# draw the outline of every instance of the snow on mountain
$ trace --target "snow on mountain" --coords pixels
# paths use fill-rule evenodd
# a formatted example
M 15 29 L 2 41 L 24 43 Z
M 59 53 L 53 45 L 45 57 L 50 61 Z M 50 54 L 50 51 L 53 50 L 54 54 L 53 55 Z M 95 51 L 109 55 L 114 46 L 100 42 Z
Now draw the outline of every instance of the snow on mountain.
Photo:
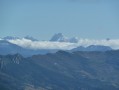
M 38 40 L 31 36 L 27 36 L 23 38 L 33 41 L 38 41 Z
M 1 39 L 6 40 L 8 41 L 11 40 L 23 39 L 24 38 L 21 38 L 12 36 L 7 36 Z M 33 41 L 38 41 L 38 40 L 31 36 L 25 36 L 24 39 L 30 40 Z
M 78 43 L 79 39 L 76 37 L 74 37 L 70 39 L 69 38 L 69 42 L 74 43 Z
M 77 37 L 69 38 L 65 36 L 61 33 L 57 33 L 59 34 L 56 34 L 52 37 L 50 41 L 57 42 L 64 42 L 77 43 L 78 42 L 78 38 Z
M 60 42 L 68 42 L 68 38 L 63 35 L 62 33 L 57 33 L 59 34 L 56 34 L 52 37 L 50 41 L 54 41 L 55 43 L 55 41 Z
M 104 39 L 100 40 L 90 39 L 80 39 L 82 38 L 78 39 L 77 37 L 68 38 L 66 37 L 61 33 L 57 33 L 59 34 L 56 34 L 52 37 L 50 41 L 40 41 L 30 36 L 27 36 L 23 38 L 8 36 L 1 39 L 1 40 L 5 40 L 11 42 L 9 43 L 15 44 L 19 46 L 24 48 L 37 50 L 40 49 L 57 49 L 66 50 L 70 50 L 77 47 L 81 46 L 86 47 L 91 45 L 95 45 L 108 46 L 114 49 L 119 49 L 119 39 Z
M 57 33 L 59 34 L 56 34 L 52 37 L 50 41 L 40 41 L 32 37 L 28 36 L 27 36 L 23 38 L 8 36 L 0 39 L 0 54 L 12 54 L 19 53 L 26 56 L 37 54 L 45 54 L 51 52 L 56 52 L 58 50 L 63 50 L 80 51 L 106 51 L 114 49 L 119 49 L 119 39 L 114 39 L 108 40 L 102 39 L 104 40 L 99 40 L 83 39 L 80 38 L 79 40 L 77 37 L 68 38 L 66 37 L 61 33 Z
M 21 39 L 19 37 L 9 36 L 7 36 L 1 39 L 6 40 L 12 40 Z

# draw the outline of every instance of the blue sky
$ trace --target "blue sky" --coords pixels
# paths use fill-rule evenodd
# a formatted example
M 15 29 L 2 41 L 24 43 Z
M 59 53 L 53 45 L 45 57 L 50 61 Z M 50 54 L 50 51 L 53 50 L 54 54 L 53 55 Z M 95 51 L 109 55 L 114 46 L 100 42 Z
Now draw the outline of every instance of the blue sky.
M 119 0 L 0 0 L 0 37 L 9 36 L 17 36 L 22 37 L 28 35 L 32 36 L 41 40 L 48 40 L 53 34 L 58 33 L 60 32 L 69 37 L 77 36 L 77 37 L 93 39 L 101 39 L 110 38 L 114 39 L 119 38 Z

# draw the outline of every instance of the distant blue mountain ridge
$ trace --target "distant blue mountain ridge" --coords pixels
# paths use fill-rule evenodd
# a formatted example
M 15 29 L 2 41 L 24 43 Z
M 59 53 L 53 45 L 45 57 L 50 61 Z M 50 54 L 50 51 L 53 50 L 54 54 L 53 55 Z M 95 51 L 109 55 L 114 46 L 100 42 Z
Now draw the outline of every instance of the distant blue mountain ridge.
M 61 49 L 34 49 L 36 50 L 21 47 L 8 41 L 9 38 L 10 40 L 13 39 L 20 39 L 17 37 L 8 37 L 6 38 L 2 38 L 4 39 L 0 40 L 0 53 L 1 55 L 14 54 L 19 53 L 24 56 L 30 56 L 38 54 L 41 54 L 54 53 L 56 52 Z M 68 51 L 71 51 L 69 52 L 80 51 L 107 51 L 112 50 L 112 48 L 108 46 L 96 45 L 91 45 L 87 47 L 79 46 Z M 33 40 L 31 41 L 35 41 L 38 39 L 32 39 L 34 38 L 28 37 L 25 38 L 32 40 L 31 39 Z

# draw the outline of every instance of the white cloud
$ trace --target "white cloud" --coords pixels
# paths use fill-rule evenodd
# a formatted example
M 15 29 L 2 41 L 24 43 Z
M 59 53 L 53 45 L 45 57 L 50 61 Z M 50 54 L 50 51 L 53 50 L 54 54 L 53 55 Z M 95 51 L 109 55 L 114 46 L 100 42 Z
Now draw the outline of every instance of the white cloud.
M 43 41 L 33 41 L 26 39 L 22 38 L 24 39 L 9 40 L 9 42 L 13 43 L 25 48 L 36 49 L 57 49 L 68 50 L 74 48 L 78 46 L 84 46 L 85 47 L 91 45 L 100 45 L 109 46 L 114 49 L 119 49 L 119 39 L 107 40 L 98 40 L 84 39 L 80 39 L 78 43 L 73 43 L 61 42 L 57 42 Z
M 68 50 L 66 49 L 71 49 L 75 47 L 75 44 L 73 43 L 60 42 L 56 42 L 44 41 L 33 41 L 26 39 L 22 38 L 24 39 L 9 40 L 9 42 L 13 43 L 25 48 L 36 49 L 61 49 L 66 50 L 64 49 Z
M 79 41 L 79 45 L 83 46 L 96 45 L 100 45 L 109 46 L 114 49 L 119 49 L 119 39 L 105 40 L 96 40 L 84 39 L 80 39 Z

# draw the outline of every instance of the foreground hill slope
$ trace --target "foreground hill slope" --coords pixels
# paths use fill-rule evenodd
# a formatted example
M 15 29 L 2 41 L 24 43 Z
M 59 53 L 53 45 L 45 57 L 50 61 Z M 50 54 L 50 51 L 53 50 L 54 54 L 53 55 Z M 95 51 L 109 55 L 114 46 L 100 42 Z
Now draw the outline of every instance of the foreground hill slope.
M 119 90 L 119 51 L 95 52 L 76 52 L 70 53 L 62 51 L 58 51 L 57 53 L 53 54 L 39 55 L 35 55 L 31 57 L 27 58 L 25 58 L 18 54 L 12 55 L 4 55 L 6 56 L 1 55 L 0 58 L 0 90 Z

